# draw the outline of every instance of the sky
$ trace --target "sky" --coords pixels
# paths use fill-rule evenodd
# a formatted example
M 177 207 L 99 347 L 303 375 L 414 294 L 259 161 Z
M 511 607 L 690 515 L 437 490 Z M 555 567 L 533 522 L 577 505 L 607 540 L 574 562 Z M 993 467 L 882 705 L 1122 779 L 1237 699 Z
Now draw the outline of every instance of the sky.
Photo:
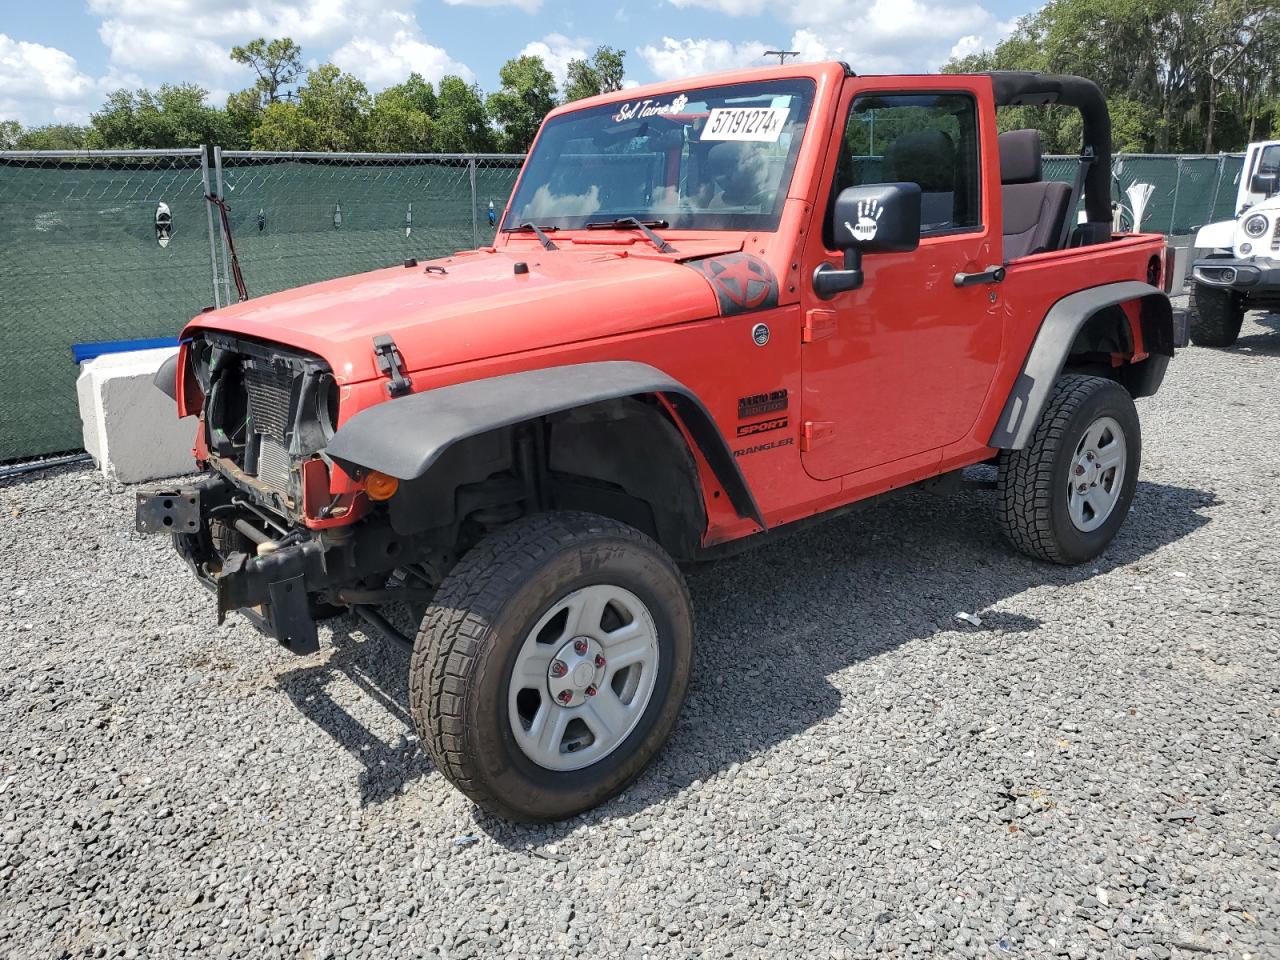
M 626 50 L 627 81 L 643 83 L 765 63 L 764 50 L 781 47 L 798 51 L 802 60 L 845 59 L 859 74 L 934 71 L 950 57 L 989 47 L 1008 34 L 1017 18 L 1034 8 L 1027 0 L 701 0 L 153 0 L 0 0 L 0 120 L 15 119 L 26 125 L 85 121 L 112 90 L 177 82 L 198 82 L 220 106 L 229 92 L 251 85 L 251 73 L 228 60 L 229 47 L 256 37 L 290 36 L 301 45 L 308 66 L 330 61 L 361 78 L 374 91 L 401 81 L 413 70 L 434 81 L 452 72 L 493 91 L 502 62 L 521 53 L 539 54 L 560 82 L 568 62 L 606 44 Z

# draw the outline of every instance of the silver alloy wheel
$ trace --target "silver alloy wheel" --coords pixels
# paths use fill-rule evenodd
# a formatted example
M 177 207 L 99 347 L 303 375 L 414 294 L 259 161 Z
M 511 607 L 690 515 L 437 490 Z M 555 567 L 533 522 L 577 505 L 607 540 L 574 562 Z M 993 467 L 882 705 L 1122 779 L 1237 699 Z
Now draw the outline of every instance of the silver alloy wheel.
M 658 632 L 647 606 L 633 593 L 617 585 L 603 584 L 580 588 L 553 605 L 531 630 L 517 655 L 509 687 L 509 721 L 518 746 L 531 761 L 548 770 L 567 771 L 582 769 L 608 756 L 626 739 L 644 713 L 653 692 L 659 660 Z
M 1127 463 L 1127 445 L 1123 429 L 1113 417 L 1103 416 L 1094 421 L 1085 432 L 1075 452 L 1067 488 L 1068 510 L 1073 525 L 1082 532 L 1090 532 L 1101 526 L 1111 514 L 1121 495 Z

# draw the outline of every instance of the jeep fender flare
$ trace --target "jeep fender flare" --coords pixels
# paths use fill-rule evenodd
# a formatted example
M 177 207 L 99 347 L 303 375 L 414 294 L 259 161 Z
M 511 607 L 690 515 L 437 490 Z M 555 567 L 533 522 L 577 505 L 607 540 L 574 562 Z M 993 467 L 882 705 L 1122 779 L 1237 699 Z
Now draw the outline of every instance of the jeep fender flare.
M 1214 250 L 1218 249 L 1229 250 L 1234 248 L 1237 220 L 1228 220 L 1204 225 L 1197 231 L 1193 245 L 1193 249 Z
M 452 444 L 489 431 L 601 401 L 656 394 L 666 398 L 726 493 L 739 518 L 754 520 L 764 530 L 764 518 L 729 446 L 708 410 L 692 390 L 651 365 L 633 361 L 599 361 L 538 369 L 455 384 L 389 400 L 359 412 L 335 432 L 324 453 L 342 465 L 375 470 L 408 482 L 425 474 Z
M 1019 450 L 1027 445 L 1069 356 L 1077 335 L 1089 320 L 1101 310 L 1134 301 L 1140 302 L 1140 319 L 1144 348 L 1150 354 L 1170 359 L 1174 352 L 1173 309 L 1166 293 L 1152 285 L 1137 281 L 1121 281 L 1090 288 L 1066 296 L 1054 303 L 1044 318 L 1021 371 L 1011 390 L 989 442 L 990 447 Z M 1154 394 L 1158 381 L 1137 395 Z M 1165 359 L 1158 373 L 1162 377 Z

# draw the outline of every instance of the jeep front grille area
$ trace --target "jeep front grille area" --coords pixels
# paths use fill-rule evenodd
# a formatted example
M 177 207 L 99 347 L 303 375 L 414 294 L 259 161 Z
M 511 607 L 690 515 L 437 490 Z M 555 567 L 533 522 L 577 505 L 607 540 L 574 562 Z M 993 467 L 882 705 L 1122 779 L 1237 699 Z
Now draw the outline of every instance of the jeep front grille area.
M 205 426 L 213 466 L 262 504 L 287 515 L 301 510 L 301 494 L 297 466 L 323 448 L 332 435 L 337 413 L 337 387 L 324 360 L 280 347 L 209 333 L 197 350 L 196 371 L 206 379 Z

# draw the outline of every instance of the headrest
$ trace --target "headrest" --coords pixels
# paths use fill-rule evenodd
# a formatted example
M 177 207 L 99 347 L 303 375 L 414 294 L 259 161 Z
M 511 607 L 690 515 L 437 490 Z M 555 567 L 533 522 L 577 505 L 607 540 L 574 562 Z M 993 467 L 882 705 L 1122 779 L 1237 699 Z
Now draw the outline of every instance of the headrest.
M 1040 133 L 1033 129 L 1020 129 L 999 134 L 998 141 L 1001 175 L 1001 183 L 1006 184 L 1016 184 L 1038 182 L 1042 180 L 1042 153 Z
M 886 153 L 886 164 L 891 175 L 887 178 L 890 182 L 897 181 L 916 182 L 924 192 L 941 192 L 954 190 L 955 147 L 949 135 L 939 130 L 924 130 L 904 133 L 897 137 Z

